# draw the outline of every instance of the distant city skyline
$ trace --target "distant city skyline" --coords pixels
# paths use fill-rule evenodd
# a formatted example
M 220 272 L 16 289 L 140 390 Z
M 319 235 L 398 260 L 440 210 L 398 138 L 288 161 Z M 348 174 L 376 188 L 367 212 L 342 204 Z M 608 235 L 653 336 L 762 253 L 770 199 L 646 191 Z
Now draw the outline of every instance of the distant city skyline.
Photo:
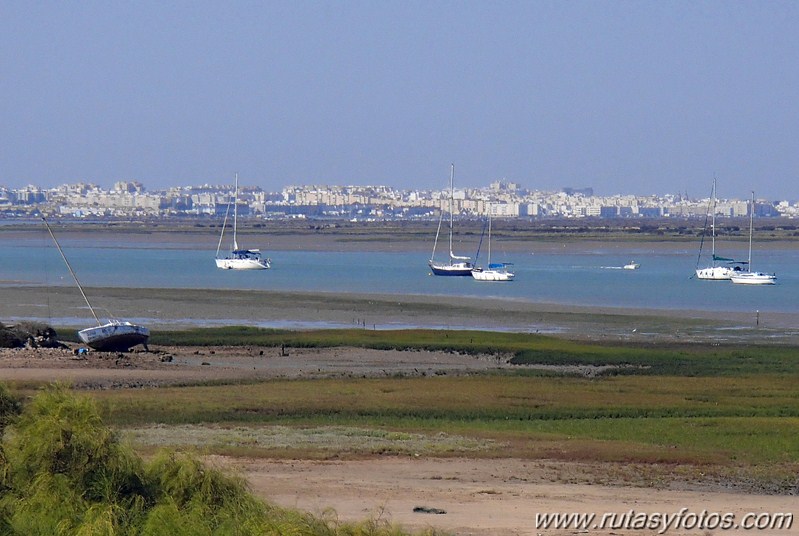
M 57 197 L 66 194 L 71 196 L 122 195 L 154 198 L 149 194 L 173 196 L 192 195 L 202 192 L 215 194 L 233 195 L 234 183 L 222 179 L 214 182 L 177 185 L 159 188 L 134 180 L 117 181 L 109 187 L 87 181 L 64 183 L 50 187 L 31 184 L 16 188 L 0 184 L 0 205 L 8 206 L 9 199 L 12 203 L 19 199 L 25 200 L 32 205 L 37 203 L 38 196 Z M 605 200 L 626 200 L 634 203 L 671 202 L 694 204 L 703 204 L 703 211 L 707 209 L 707 203 L 712 199 L 711 195 L 692 196 L 685 192 L 639 195 L 621 192 L 598 195 L 591 186 L 544 189 L 528 188 L 521 184 L 503 180 L 497 180 L 485 185 L 454 188 L 454 199 L 482 199 L 487 203 L 493 203 L 492 199 L 501 198 L 496 202 L 518 201 L 521 196 L 543 196 L 561 199 L 565 196 L 569 199 L 581 198 L 590 203 Z M 277 189 L 266 189 L 258 185 L 240 181 L 238 185 L 239 191 L 245 197 L 253 194 L 270 196 L 271 201 L 279 202 L 280 198 L 311 195 L 315 203 L 325 204 L 329 201 L 320 201 L 317 196 L 329 196 L 337 198 L 332 204 L 348 203 L 339 196 L 343 193 L 356 196 L 387 196 L 379 204 L 397 199 L 448 199 L 450 195 L 449 187 L 416 189 L 396 188 L 389 185 L 371 184 L 366 185 L 321 183 L 302 185 L 298 184 L 286 185 Z M 761 204 L 790 208 L 791 217 L 796 217 L 799 201 L 782 198 L 770 199 L 750 190 L 745 197 L 717 195 L 718 208 L 729 203 L 748 204 L 752 193 L 756 194 L 756 201 Z M 354 204 L 369 204 L 364 197 Z
M 615 192 L 599 193 L 591 184 L 575 185 L 567 185 L 551 188 L 538 188 L 504 178 L 472 186 L 456 186 L 455 191 L 474 190 L 489 190 L 494 183 L 513 184 L 515 188 L 532 192 L 545 192 L 578 193 L 591 196 L 602 197 L 630 196 L 641 197 L 665 197 L 672 196 L 688 198 L 695 200 L 709 199 L 711 193 L 710 190 L 703 191 L 699 190 L 694 193 L 677 191 L 660 193 L 650 193 Z M 111 191 L 118 183 L 138 183 L 148 192 L 209 187 L 213 188 L 226 186 L 232 189 L 235 177 L 220 177 L 215 180 L 182 184 L 174 184 L 170 182 L 168 186 L 154 186 L 136 179 L 123 179 L 111 181 L 94 181 L 82 180 L 66 181 L 55 184 L 36 184 L 30 183 L 15 187 L 0 183 L 0 189 L 23 190 L 30 187 L 51 190 L 66 186 L 74 186 L 80 184 L 93 185 L 102 190 Z M 373 182 L 338 184 L 322 181 L 311 183 L 287 183 L 271 189 L 239 176 L 239 189 L 257 188 L 266 193 L 278 193 L 295 188 L 327 187 L 332 188 L 387 188 L 397 191 L 411 192 L 416 191 L 449 191 L 449 185 L 440 184 L 428 187 L 405 187 Z M 759 194 L 756 190 L 747 190 L 740 195 L 718 195 L 718 199 L 748 199 L 753 191 L 758 200 L 769 202 L 787 201 L 797 203 L 799 199 L 780 197 L 773 198 Z
M 273 192 L 290 185 L 384 185 L 399 189 L 443 189 L 448 183 L 450 162 L 455 162 L 456 187 L 478 188 L 503 179 L 533 190 L 592 187 L 596 194 L 708 196 L 713 176 L 717 176 L 719 196 L 745 199 L 753 189 L 763 199 L 799 200 L 799 35 L 799 3 L 786 1 L 620 2 L 556 2 L 511 0 L 502 2 L 243 2 L 30 2 L 11 0 L 0 3 L 0 185 L 17 188 L 32 184 L 47 188 L 84 180 L 108 189 L 119 180 L 137 180 L 152 190 L 230 180 L 237 171 L 243 182 Z
M 542 192 L 518 189 L 516 184 L 495 182 L 489 188 L 458 191 L 451 199 L 448 191 L 397 190 L 383 186 L 295 186 L 276 193 L 240 185 L 236 204 L 246 209 L 241 213 L 269 219 L 330 218 L 357 221 L 386 220 L 433 220 L 449 210 L 458 216 L 508 218 L 634 218 L 707 218 L 710 208 L 719 217 L 742 217 L 752 213 L 757 217 L 781 217 L 791 219 L 799 218 L 799 204 L 783 200 L 751 204 L 749 200 L 719 199 L 710 204 L 710 199 L 688 199 L 682 196 L 636 196 L 632 195 L 594 196 L 592 189 Z M 167 218 L 175 216 L 221 217 L 229 213 L 233 185 L 209 185 L 174 187 L 167 190 L 148 190 L 143 183 L 120 181 L 110 191 L 93 184 L 81 183 L 50 188 L 30 187 L 7 191 L 0 189 L 0 218 L 27 218 L 37 212 L 57 217 L 88 218 Z

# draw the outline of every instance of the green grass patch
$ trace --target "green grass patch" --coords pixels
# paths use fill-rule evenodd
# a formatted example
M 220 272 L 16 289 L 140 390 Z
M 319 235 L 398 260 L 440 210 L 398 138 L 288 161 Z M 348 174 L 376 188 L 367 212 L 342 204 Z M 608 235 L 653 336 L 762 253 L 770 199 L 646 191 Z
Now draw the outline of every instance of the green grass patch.
M 350 346 L 383 349 L 453 351 L 473 353 L 515 352 L 535 345 L 556 346 L 566 342 L 559 339 L 527 334 L 477 331 L 417 330 L 390 330 L 338 329 L 303 331 L 294 331 L 238 326 L 213 328 L 202 328 L 174 331 L 154 331 L 149 342 L 154 345 L 175 345 L 198 346 L 224 345 L 241 346 L 266 346 L 273 347 L 284 346 L 305 348 Z
M 151 345 L 215 346 L 246 346 L 320 348 L 348 346 L 381 349 L 445 351 L 472 354 L 510 355 L 510 363 L 522 365 L 579 366 L 612 366 L 601 374 L 693 376 L 734 376 L 744 374 L 799 374 L 799 349 L 791 347 L 694 344 L 678 344 L 650 346 L 617 343 L 613 344 L 592 344 L 533 334 L 476 331 L 412 330 L 380 331 L 356 329 L 341 329 L 301 331 L 240 327 L 202 328 L 180 331 L 155 331 L 151 337 Z
M 799 387 L 793 377 L 771 376 L 733 378 L 629 377 L 611 377 L 598 380 L 567 377 L 553 378 L 504 375 L 478 375 L 467 377 L 283 380 L 246 384 L 195 386 L 100 392 L 96 394 L 113 422 L 124 423 L 162 422 L 171 423 L 276 421 L 287 418 L 347 417 L 377 417 L 463 420 L 551 420 L 597 418 L 762 416 L 786 417 L 799 415 Z
M 480 438 L 512 446 L 483 449 L 478 455 L 540 457 L 572 456 L 583 459 L 704 463 L 799 463 L 799 386 L 795 377 L 776 375 L 707 378 L 620 376 L 598 379 L 479 375 L 466 377 L 294 380 L 282 380 L 259 383 L 96 392 L 95 396 L 108 421 L 123 428 L 140 428 L 157 424 L 181 426 L 222 425 L 226 427 L 260 428 L 266 426 L 295 427 L 338 427 L 426 434 L 444 433 L 467 438 Z M 297 443 L 299 449 L 306 453 L 314 448 Z M 374 453 L 368 447 L 357 453 Z
M 248 452 L 252 455 L 259 452 L 263 455 L 275 451 L 313 452 L 318 451 L 341 458 L 350 454 L 358 456 L 379 454 L 410 455 L 425 453 L 429 455 L 469 455 L 498 448 L 497 443 L 489 439 L 473 438 L 443 433 L 427 433 L 346 426 L 287 426 L 283 425 L 261 426 L 194 425 L 156 425 L 123 429 L 124 436 L 138 446 L 149 447 L 173 447 L 206 449 L 215 452 Z
M 740 347 L 710 348 L 699 346 L 694 347 L 658 349 L 654 348 L 594 347 L 560 349 L 538 348 L 519 351 L 509 360 L 514 365 L 559 365 L 612 366 L 602 374 L 693 376 L 732 376 L 763 373 L 778 374 L 794 374 L 799 372 L 799 351 L 792 348 L 770 347 Z

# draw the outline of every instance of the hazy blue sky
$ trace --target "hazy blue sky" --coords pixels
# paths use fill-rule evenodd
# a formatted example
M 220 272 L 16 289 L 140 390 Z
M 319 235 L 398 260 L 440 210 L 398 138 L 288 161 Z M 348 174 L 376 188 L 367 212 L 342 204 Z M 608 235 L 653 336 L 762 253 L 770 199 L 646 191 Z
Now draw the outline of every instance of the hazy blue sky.
M 799 2 L 793 1 L 370 1 L 62 1 L 0 0 L 0 186 L 53 185 L 84 180 L 108 187 L 120 179 L 137 179 L 150 188 L 230 181 L 237 170 L 243 183 L 275 191 L 288 184 L 383 184 L 401 188 L 443 188 L 448 182 L 450 162 L 455 162 L 457 186 L 483 186 L 501 177 L 537 189 L 592 186 L 596 193 L 709 195 L 713 174 L 719 178 L 719 196 L 746 198 L 754 188 L 759 197 L 799 199 Z

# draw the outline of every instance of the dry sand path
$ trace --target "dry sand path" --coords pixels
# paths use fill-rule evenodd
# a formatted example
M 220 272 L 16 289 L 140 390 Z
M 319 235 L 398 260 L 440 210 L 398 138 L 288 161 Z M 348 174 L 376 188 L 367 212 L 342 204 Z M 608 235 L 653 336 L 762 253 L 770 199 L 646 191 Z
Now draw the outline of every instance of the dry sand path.
M 284 506 L 299 508 L 319 515 L 331 507 L 341 520 L 356 521 L 371 517 L 387 519 L 413 529 L 433 527 L 450 531 L 460 536 L 561 535 L 589 534 L 607 536 L 657 534 L 657 530 L 623 530 L 619 527 L 580 529 L 552 529 L 536 528 L 536 515 L 551 513 L 593 513 L 600 517 L 606 513 L 678 514 L 685 507 L 688 514 L 714 514 L 732 513 L 739 523 L 747 513 L 799 513 L 797 497 L 742 494 L 711 491 L 662 490 L 646 488 L 563 483 L 559 481 L 579 473 L 581 464 L 511 459 L 490 460 L 474 459 L 417 459 L 404 457 L 355 461 L 280 461 L 254 460 L 235 463 L 256 494 Z M 752 534 L 777 535 L 799 534 L 799 518 L 788 530 L 750 530 L 746 531 L 670 528 L 666 535 Z M 413 512 L 418 507 L 445 511 L 441 514 Z

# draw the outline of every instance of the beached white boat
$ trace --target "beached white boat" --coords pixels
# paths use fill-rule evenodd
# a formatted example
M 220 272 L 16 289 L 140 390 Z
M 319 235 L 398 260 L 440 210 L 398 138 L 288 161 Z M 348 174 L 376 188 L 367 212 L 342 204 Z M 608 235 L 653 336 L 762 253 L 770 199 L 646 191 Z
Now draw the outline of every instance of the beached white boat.
M 217 268 L 229 270 L 262 270 L 271 268 L 271 260 L 262 258 L 260 250 L 256 249 L 240 249 L 237 242 L 237 207 L 238 185 L 238 176 L 236 173 L 233 205 L 234 209 L 233 224 L 233 238 L 232 249 L 228 255 L 220 258 L 220 251 L 226 227 L 230 205 L 228 205 L 223 223 L 223 226 L 219 241 L 215 260 Z
M 715 228 L 716 204 L 716 180 L 714 176 L 712 188 L 711 197 L 709 201 L 708 210 L 710 212 L 711 224 L 711 264 L 703 268 L 699 267 L 701 260 L 706 228 L 707 228 L 707 220 L 700 243 L 700 247 L 695 270 L 696 278 L 702 280 L 721 281 L 730 280 L 735 273 L 741 272 L 742 268 L 734 259 L 723 257 L 716 255 L 715 242 L 716 231 Z
M 435 262 L 435 256 L 444 214 L 442 210 L 431 256 L 428 264 L 433 274 L 440 276 L 469 276 L 474 268 L 471 258 L 467 256 L 459 256 L 454 254 L 452 245 L 453 235 L 453 229 L 454 173 L 454 163 L 451 166 L 450 189 L 449 210 L 450 217 L 449 224 L 449 262 Z
M 55 236 L 46 219 L 42 217 L 44 223 L 89 309 L 98 325 L 78 331 L 78 336 L 82 342 L 99 351 L 127 351 L 134 346 L 141 344 L 146 348 L 149 337 L 149 332 L 148 328 L 126 321 L 111 319 L 105 323 L 101 322 L 86 295 L 76 275 Z
M 762 272 L 752 271 L 751 268 L 753 224 L 755 205 L 754 191 L 752 195 L 751 205 L 749 209 L 750 215 L 749 249 L 747 265 L 747 270 L 735 273 L 731 277 L 732 282 L 737 284 L 758 285 L 771 285 L 776 283 L 776 275 Z
M 149 332 L 148 328 L 125 321 L 111 319 L 107 323 L 85 329 L 78 331 L 79 338 L 87 345 L 99 351 L 126 351 L 139 344 L 144 345 L 145 349 L 149 338 Z
M 471 274 L 474 279 L 478 281 L 491 281 L 495 282 L 510 281 L 514 281 L 515 274 L 508 269 L 511 263 L 491 263 L 491 217 L 489 208 L 488 225 L 488 238 L 487 247 L 488 251 L 487 260 L 487 268 L 477 267 L 472 270 Z

